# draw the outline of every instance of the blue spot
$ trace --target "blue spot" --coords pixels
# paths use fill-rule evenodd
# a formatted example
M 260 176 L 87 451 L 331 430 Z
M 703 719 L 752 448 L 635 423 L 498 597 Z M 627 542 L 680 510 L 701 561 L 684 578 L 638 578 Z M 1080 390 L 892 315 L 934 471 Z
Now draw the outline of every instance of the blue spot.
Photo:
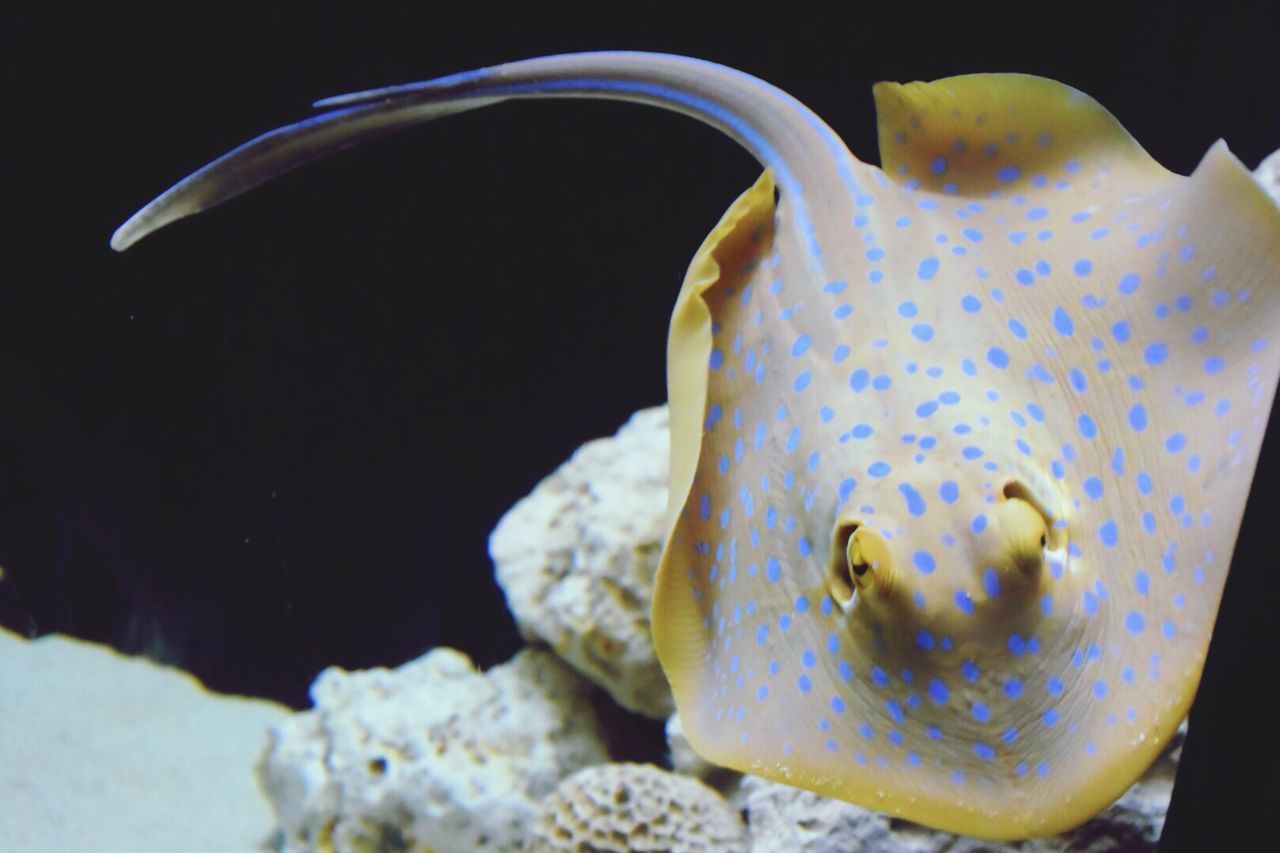
M 985 593 L 988 597 L 993 599 L 999 596 L 1000 592 L 1000 583 L 998 571 L 991 567 L 987 567 L 984 571 L 982 580 Z
M 961 300 L 961 305 L 964 310 L 969 313 L 976 313 L 981 309 L 981 304 L 979 299 L 972 295 L 966 295 Z
M 1179 433 L 1174 433 L 1167 438 L 1165 444 L 1166 451 L 1172 453 L 1176 453 L 1185 448 L 1186 442 L 1185 434 Z
M 797 679 L 797 688 L 803 693 L 808 693 L 812 688 L 812 683 L 807 674 L 801 674 Z
M 846 660 L 841 660 L 838 665 L 838 672 L 842 680 L 846 682 L 852 681 L 853 677 L 853 671 L 851 666 Z
M 926 506 L 925 502 L 919 493 L 910 485 L 906 483 L 899 484 L 899 490 L 906 500 L 908 512 L 914 516 L 921 516 L 925 514 L 926 510 Z
M 1081 277 L 1088 276 L 1092 269 L 1091 261 L 1085 259 L 1081 259 L 1076 261 L 1073 268 L 1076 275 Z
M 1088 414 L 1083 413 L 1079 415 L 1077 423 L 1081 435 L 1086 439 L 1093 439 L 1097 432 L 1095 424 L 1092 419 Z
M 912 335 L 922 342 L 926 342 L 932 339 L 934 335 L 934 330 L 931 325 L 924 323 L 919 323 L 912 326 L 911 331 Z
M 1129 632 L 1136 635 L 1141 634 L 1145 628 L 1145 620 L 1142 614 L 1135 610 L 1129 612 L 1126 616 L 1125 621 L 1125 625 Z
M 756 635 L 756 641 L 758 645 L 763 645 L 767 642 L 768 636 L 768 630 L 767 626 L 762 624 L 758 627 Z
M 907 301 L 900 304 L 897 309 L 899 314 L 905 318 L 910 318 L 916 316 L 918 309 L 914 302 Z
M 849 383 L 852 390 L 856 392 L 860 392 L 866 388 L 869 382 L 870 377 L 868 371 L 863 368 L 858 368 L 850 373 Z
M 1079 368 L 1071 368 L 1068 375 L 1072 387 L 1079 393 L 1084 393 L 1087 388 L 1086 379 L 1084 374 Z
M 939 266 L 938 258 L 930 257 L 921 261 L 918 268 L 917 275 L 921 280 L 931 280 L 935 275 Z
M 870 670 L 870 674 L 873 684 L 880 688 L 888 687 L 889 679 L 886 673 L 879 666 L 873 665 Z
M 809 349 L 811 342 L 811 337 L 807 334 L 802 334 L 794 341 L 792 349 L 792 356 L 797 357 L 801 356 Z
M 1176 627 L 1174 622 L 1170 619 L 1165 619 L 1162 625 L 1162 634 L 1167 639 L 1173 639 L 1176 635 Z
M 780 580 L 781 569 L 780 562 L 775 558 L 770 557 L 766 561 L 766 575 L 769 581 L 776 583 Z
M 936 646 L 936 641 L 933 635 L 926 629 L 922 628 L 917 632 L 916 643 L 917 646 L 927 651 L 931 650 Z
M 1123 276 L 1118 285 L 1118 291 L 1125 296 L 1131 294 L 1138 289 L 1141 280 L 1138 274 L 1130 273 Z
M 856 481 L 852 478 L 846 478 L 840 483 L 838 492 L 841 505 L 845 502 L 856 486 Z
M 1101 680 L 1096 680 L 1093 686 L 1093 694 L 1098 699 L 1102 699 L 1106 697 L 1108 690 L 1106 683 Z
M 1147 574 L 1142 569 L 1135 572 L 1134 578 L 1136 591 L 1144 597 L 1148 595 L 1149 587 L 1149 579 Z
M 1130 339 L 1131 335 L 1130 326 L 1128 321 L 1117 321 L 1112 328 L 1112 333 L 1115 340 L 1119 343 L 1125 343 Z
M 1144 359 L 1148 365 L 1155 366 L 1164 362 L 1168 354 L 1168 346 L 1162 342 L 1154 342 L 1146 347 L 1144 351 Z
M 813 668 L 816 664 L 816 656 L 812 650 L 805 650 L 802 655 L 802 664 L 807 668 Z
M 1211 356 L 1205 360 L 1203 368 L 1206 373 L 1211 375 L 1216 374 L 1223 369 L 1224 364 L 1221 358 L 1215 356 Z
M 833 311 L 833 317 L 836 319 L 844 319 L 851 315 L 852 311 L 852 306 L 847 303 L 837 306 Z
M 1024 325 L 1017 319 L 1010 319 L 1008 322 L 1008 328 L 1015 337 L 1025 340 L 1027 337 L 1027 331 Z
M 967 446 L 962 449 L 962 456 L 968 460 L 973 460 L 983 456 L 983 451 L 979 448 L 975 446 Z
M 1020 176 L 1021 172 L 1019 167 L 1015 165 L 1005 165 L 998 169 L 996 174 L 998 182 L 1005 183 L 1010 183 L 1017 180 Z
M 723 365 L 724 359 L 724 355 L 721 349 L 716 348 L 711 351 L 709 365 L 711 370 L 717 370 Z
M 1053 324 L 1055 329 L 1060 335 L 1067 336 L 1071 336 L 1074 331 L 1074 324 L 1070 317 L 1064 309 L 1060 306 L 1055 308 L 1052 317 Z
M 873 433 L 873 429 L 870 425 L 864 424 L 858 424 L 853 427 L 850 432 L 851 436 L 856 439 L 862 439 L 869 436 Z
M 1147 427 L 1147 417 L 1145 409 L 1141 404 L 1135 404 L 1130 409 L 1128 415 L 1130 426 L 1136 431 L 1141 432 Z
M 1050 727 L 1054 726 L 1058 722 L 1059 716 L 1056 708 L 1049 708 L 1044 713 L 1042 718 L 1045 726 Z
M 945 405 L 955 405 L 960 401 L 960 397 L 957 392 L 948 390 L 939 394 L 938 400 Z
M 844 291 L 848 286 L 846 281 L 840 280 L 835 280 L 824 285 L 823 290 L 828 293 L 835 295 Z
M 979 515 L 975 516 L 971 523 L 971 528 L 975 534 L 976 533 L 980 534 L 986 529 L 988 522 L 986 516 L 980 513 Z
M 1063 683 L 1059 677 L 1055 676 L 1049 676 L 1046 682 L 1046 689 L 1049 695 L 1054 696 L 1060 695 L 1063 690 Z
M 868 740 L 874 738 L 874 731 L 869 724 L 863 723 L 859 729 L 861 735 Z
M 891 469 L 888 463 L 882 461 L 878 461 L 873 463 L 868 467 L 867 471 L 870 476 L 879 478 L 887 475 Z
M 915 411 L 918 418 L 926 418 L 937 410 L 939 404 L 935 401 L 931 400 L 923 403 L 918 406 Z
M 794 391 L 798 393 L 806 389 L 810 383 L 811 379 L 811 373 L 808 371 L 804 371 L 796 377 L 794 384 Z
M 790 453 L 795 450 L 799 443 L 801 435 L 801 431 L 799 427 L 793 427 L 788 436 L 786 447 L 786 452 Z
M 913 555 L 913 563 L 923 574 L 930 574 L 935 570 L 936 566 L 935 558 L 925 550 L 916 550 Z
M 958 484 L 954 481 L 947 480 L 943 482 L 939 490 L 939 496 L 944 502 L 950 504 L 955 502 L 958 497 Z
M 1100 479 L 1096 477 L 1089 477 L 1084 482 L 1084 489 L 1089 498 L 1093 500 L 1098 500 L 1103 495 L 1103 485 Z
M 831 699 L 830 706 L 835 714 L 840 714 L 844 713 L 846 707 L 844 702 L 840 697 L 836 696 Z
M 1108 548 L 1116 546 L 1117 541 L 1117 528 L 1114 520 L 1108 520 L 1101 525 L 1099 529 L 1099 537 L 1103 544 Z
M 794 607 L 797 613 L 802 614 L 808 611 L 809 607 L 808 599 L 802 595 L 797 597 L 794 603 Z
M 901 705 L 893 699 L 888 699 L 885 703 L 886 710 L 895 724 L 901 726 L 905 721 L 905 716 Z M 892 737 L 892 732 L 890 736 L 891 741 L 901 742 Z
M 873 247 L 865 253 L 868 260 L 875 262 L 882 260 L 885 254 L 883 249 L 879 247 Z
M 984 743 L 979 742 L 975 742 L 974 746 L 974 750 L 979 758 L 989 761 L 994 759 L 996 754 L 994 749 L 990 746 Z
M 944 682 L 939 679 L 933 679 L 929 686 L 929 694 L 931 699 L 936 703 L 941 705 L 946 704 L 949 698 L 949 691 Z
M 1045 260 L 1041 259 L 1036 262 L 1035 267 L 1036 273 L 1042 276 L 1048 276 L 1051 271 L 1051 265 Z
M 965 590 L 961 589 L 956 591 L 954 598 L 955 602 L 961 611 L 967 615 L 971 615 L 974 611 L 974 605 L 970 596 Z
M 987 360 L 993 366 L 999 369 L 1003 369 L 1007 367 L 1009 363 L 1009 358 L 1006 352 L 1002 349 L 998 347 L 991 347 L 987 353 Z
M 1034 207 L 1027 211 L 1026 217 L 1028 220 L 1035 221 L 1045 218 L 1048 214 L 1048 210 L 1043 207 Z
M 1018 283 L 1024 286 L 1028 286 L 1034 284 L 1034 277 L 1031 271 L 1022 267 L 1015 274 L 1015 278 Z
M 872 383 L 872 388 L 875 390 L 885 390 L 890 387 L 891 383 L 890 377 L 882 374 L 875 377 Z
M 1023 684 L 1021 680 L 1017 678 L 1011 677 L 1005 681 L 1004 687 L 1004 691 L 1007 697 L 1012 700 L 1016 699 L 1021 695 L 1023 688 Z
M 833 362 L 837 364 L 841 363 L 848 357 L 850 350 L 848 346 L 844 344 L 840 344 L 834 349 L 832 357 Z

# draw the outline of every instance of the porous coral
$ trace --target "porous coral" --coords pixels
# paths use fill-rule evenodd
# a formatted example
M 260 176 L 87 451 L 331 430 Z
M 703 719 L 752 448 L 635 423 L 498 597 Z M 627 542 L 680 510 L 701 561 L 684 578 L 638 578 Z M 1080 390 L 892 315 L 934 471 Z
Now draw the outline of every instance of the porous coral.
M 737 814 L 716 792 L 694 779 L 642 764 L 610 764 L 586 768 L 565 779 L 546 801 L 524 849 L 530 853 L 560 853 L 564 851 L 671 851 L 675 853 L 747 851 L 745 830 Z

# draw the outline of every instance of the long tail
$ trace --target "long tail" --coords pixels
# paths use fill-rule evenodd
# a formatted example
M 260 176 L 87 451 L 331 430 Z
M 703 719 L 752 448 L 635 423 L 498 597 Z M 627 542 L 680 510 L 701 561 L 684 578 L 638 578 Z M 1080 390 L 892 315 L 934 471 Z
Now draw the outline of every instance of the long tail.
M 112 236 L 111 247 L 121 252 L 148 234 L 176 220 L 213 207 L 276 176 L 327 155 L 420 122 L 473 109 L 516 97 L 587 97 L 640 102 L 684 113 L 720 129 L 748 149 L 766 167 L 772 169 L 782 198 L 789 203 L 797 226 L 807 235 L 813 255 L 818 254 L 805 206 L 805 194 L 852 188 L 851 155 L 829 127 L 797 100 L 760 79 L 721 65 L 680 56 L 632 52 L 595 52 L 531 59 L 448 76 L 429 81 L 327 98 L 314 105 L 329 111 L 257 137 L 191 174 L 130 217 Z

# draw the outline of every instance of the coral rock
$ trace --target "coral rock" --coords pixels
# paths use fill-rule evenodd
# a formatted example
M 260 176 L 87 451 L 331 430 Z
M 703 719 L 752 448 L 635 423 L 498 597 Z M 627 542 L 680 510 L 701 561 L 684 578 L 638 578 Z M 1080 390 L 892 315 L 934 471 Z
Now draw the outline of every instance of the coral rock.
M 506 514 L 492 534 L 489 545 L 497 576 L 522 634 L 529 641 L 547 644 L 582 674 L 607 690 L 622 707 L 656 719 L 666 718 L 674 709 L 671 694 L 652 645 L 649 616 L 652 588 L 663 545 L 668 471 L 668 421 L 665 407 L 640 411 L 613 437 L 590 442 Z
M 607 760 L 599 723 L 589 704 L 590 686 L 550 652 L 525 649 L 507 663 L 480 674 L 465 655 L 451 649 L 439 648 L 393 671 L 381 669 L 350 673 L 334 668 L 323 671 L 311 689 L 315 710 L 295 715 L 275 730 L 257 771 L 278 815 L 284 850 L 364 850 L 405 849 L 488 851 L 518 851 L 528 826 L 538 813 L 539 804 L 565 776 L 584 766 Z
M 1268 194 L 1276 203 L 1280 205 L 1280 149 L 1263 160 L 1254 173 L 1255 179 L 1261 184 Z
M 645 764 L 611 764 L 587 768 L 566 779 L 546 801 L 525 849 L 531 853 L 558 851 L 670 851 L 715 851 L 721 853 L 746 850 L 745 830 L 737 814 L 718 794 L 696 780 Z

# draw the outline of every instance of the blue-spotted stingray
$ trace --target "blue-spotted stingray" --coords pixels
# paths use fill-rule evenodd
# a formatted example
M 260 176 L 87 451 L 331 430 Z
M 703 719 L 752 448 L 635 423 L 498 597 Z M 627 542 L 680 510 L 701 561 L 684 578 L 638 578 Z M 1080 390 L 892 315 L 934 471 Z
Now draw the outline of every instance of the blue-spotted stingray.
M 518 97 L 592 97 L 635 101 L 679 111 L 720 129 L 750 151 L 766 170 L 733 204 L 696 254 L 675 304 L 667 352 L 672 431 L 670 526 L 652 605 L 653 637 L 691 744 L 708 760 L 945 829 L 996 839 L 1045 835 L 1071 828 L 1110 803 L 1145 770 L 1187 712 L 1196 690 L 1280 370 L 1280 212 L 1221 142 L 1210 149 L 1190 178 L 1165 171 L 1100 104 L 1062 83 L 1020 74 L 979 74 L 875 88 L 882 168 L 859 162 L 826 124 L 794 98 L 755 77 L 700 60 L 643 53 L 590 53 L 536 59 L 317 102 L 317 117 L 262 135 L 191 175 L 138 212 L 113 235 L 115 249 L 320 156 L 414 123 Z

